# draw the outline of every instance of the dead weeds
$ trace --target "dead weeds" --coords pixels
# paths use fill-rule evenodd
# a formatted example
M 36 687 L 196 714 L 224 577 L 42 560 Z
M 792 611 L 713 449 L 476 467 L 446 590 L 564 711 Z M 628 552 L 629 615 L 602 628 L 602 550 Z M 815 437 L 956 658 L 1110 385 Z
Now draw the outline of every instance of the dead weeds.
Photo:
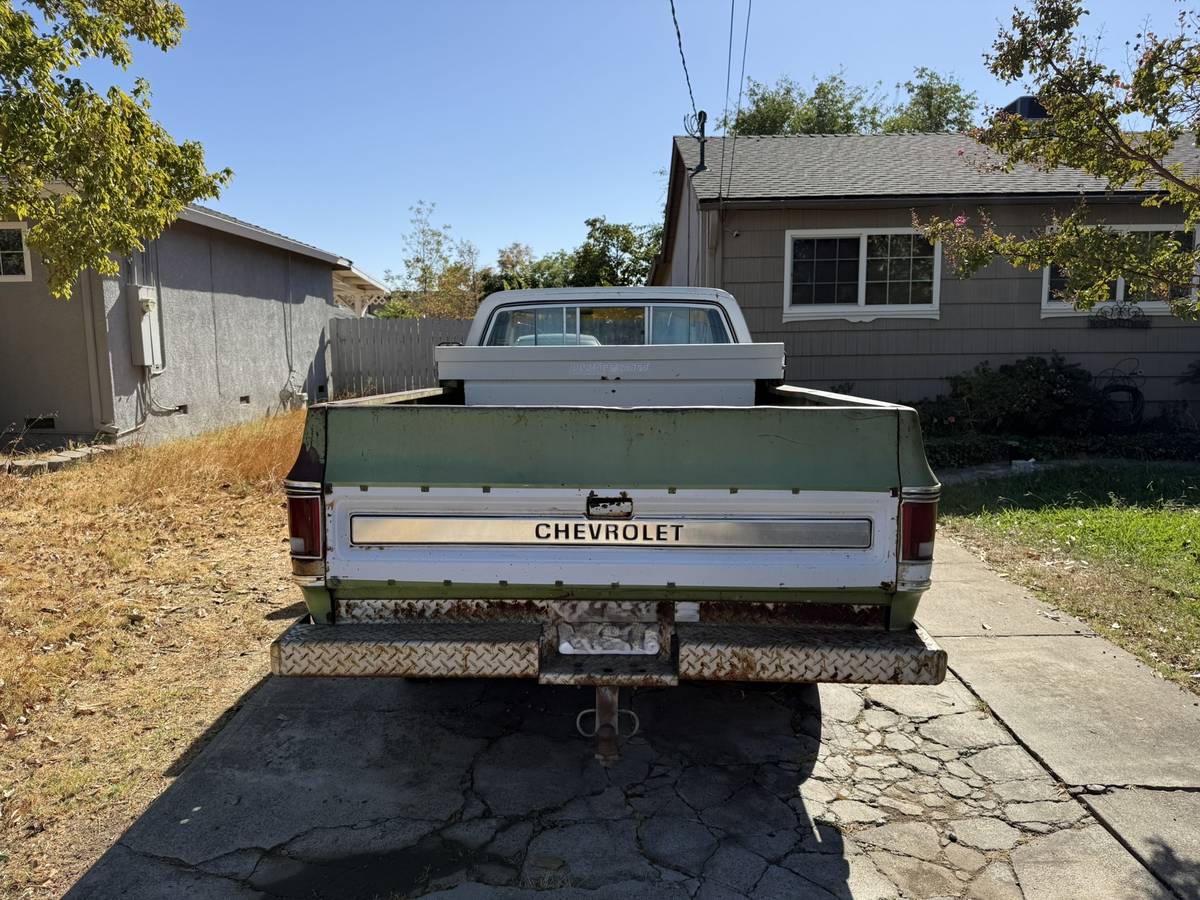
M 268 670 L 267 646 L 291 619 L 278 613 L 300 599 L 289 579 L 281 480 L 296 455 L 304 415 L 298 412 L 149 448 L 130 448 L 72 469 L 31 478 L 0 477 L 0 847 L 0 895 L 28 897 L 60 896 L 171 781 L 213 725 L 231 711 Z

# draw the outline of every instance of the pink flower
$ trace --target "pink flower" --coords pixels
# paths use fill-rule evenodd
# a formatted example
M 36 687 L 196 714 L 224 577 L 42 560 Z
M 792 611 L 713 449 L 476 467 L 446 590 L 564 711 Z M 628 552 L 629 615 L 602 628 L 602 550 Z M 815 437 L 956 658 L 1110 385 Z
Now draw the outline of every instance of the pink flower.
M 958 156 L 962 156 L 966 153 L 965 152 L 964 148 L 957 148 L 956 153 Z
M 953 220 L 953 224 L 958 228 L 964 227 L 967 223 L 967 218 L 963 215 L 959 215 Z
M 949 416 L 946 420 L 948 424 L 954 424 L 956 421 L 956 417 L 954 416 Z

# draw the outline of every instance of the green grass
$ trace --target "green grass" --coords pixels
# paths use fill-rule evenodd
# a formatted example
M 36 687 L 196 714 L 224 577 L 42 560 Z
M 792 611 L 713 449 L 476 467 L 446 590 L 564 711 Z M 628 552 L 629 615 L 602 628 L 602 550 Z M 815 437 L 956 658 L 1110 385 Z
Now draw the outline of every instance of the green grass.
M 1200 681 L 1191 677 L 1200 672 L 1200 463 L 1107 463 L 1082 465 L 947 487 L 944 495 L 941 520 L 947 531 L 984 550 L 991 562 L 1038 591 L 1057 606 L 1086 620 L 1094 629 L 1130 650 L 1167 676 L 1200 691 Z

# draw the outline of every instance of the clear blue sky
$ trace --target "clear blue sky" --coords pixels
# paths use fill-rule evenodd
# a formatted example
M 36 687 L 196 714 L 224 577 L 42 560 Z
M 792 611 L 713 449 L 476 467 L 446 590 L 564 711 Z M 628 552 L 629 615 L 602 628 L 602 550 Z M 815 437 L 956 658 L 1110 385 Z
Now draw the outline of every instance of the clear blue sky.
M 588 215 L 645 224 L 661 218 L 671 138 L 689 107 L 667 0 L 550 0 L 402 2 L 387 0 L 181 0 L 190 21 L 182 45 L 168 54 L 141 48 L 131 73 L 147 76 L 154 90 L 154 113 L 175 136 L 201 140 L 211 167 L 231 166 L 236 177 L 214 207 L 347 256 L 373 275 L 400 268 L 409 207 L 421 198 L 437 203 L 436 221 L 478 245 L 482 261 L 491 262 L 498 247 L 519 239 L 540 253 L 578 244 Z M 980 61 L 1012 3 L 969 0 L 816 3 L 797 0 L 753 0 L 746 73 L 763 82 L 787 74 L 803 82 L 841 68 L 852 82 L 883 82 L 888 93 L 919 64 L 956 75 L 986 103 L 1004 104 L 1017 92 L 994 81 Z M 717 120 L 724 102 L 730 3 L 676 0 L 697 105 Z M 1092 0 L 1089 26 L 1116 61 L 1124 60 L 1124 42 L 1149 21 L 1166 31 L 1179 7 L 1171 0 Z M 746 0 L 737 0 L 733 85 L 736 90 Z

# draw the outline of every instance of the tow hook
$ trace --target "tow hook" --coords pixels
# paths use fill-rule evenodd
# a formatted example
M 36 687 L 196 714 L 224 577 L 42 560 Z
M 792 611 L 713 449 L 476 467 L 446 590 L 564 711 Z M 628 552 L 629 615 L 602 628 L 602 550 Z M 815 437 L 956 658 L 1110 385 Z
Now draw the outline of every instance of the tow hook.
M 613 765 L 619 758 L 618 737 L 631 738 L 640 731 L 640 719 L 632 709 L 621 709 L 619 705 L 619 686 L 596 685 L 596 707 L 582 710 L 576 717 L 576 729 L 584 738 L 596 738 L 596 749 L 595 758 L 604 766 Z M 622 715 L 632 718 L 632 730 L 622 736 L 620 728 L 620 719 Z M 583 722 L 588 715 L 594 716 L 595 726 L 589 731 L 584 729 Z

